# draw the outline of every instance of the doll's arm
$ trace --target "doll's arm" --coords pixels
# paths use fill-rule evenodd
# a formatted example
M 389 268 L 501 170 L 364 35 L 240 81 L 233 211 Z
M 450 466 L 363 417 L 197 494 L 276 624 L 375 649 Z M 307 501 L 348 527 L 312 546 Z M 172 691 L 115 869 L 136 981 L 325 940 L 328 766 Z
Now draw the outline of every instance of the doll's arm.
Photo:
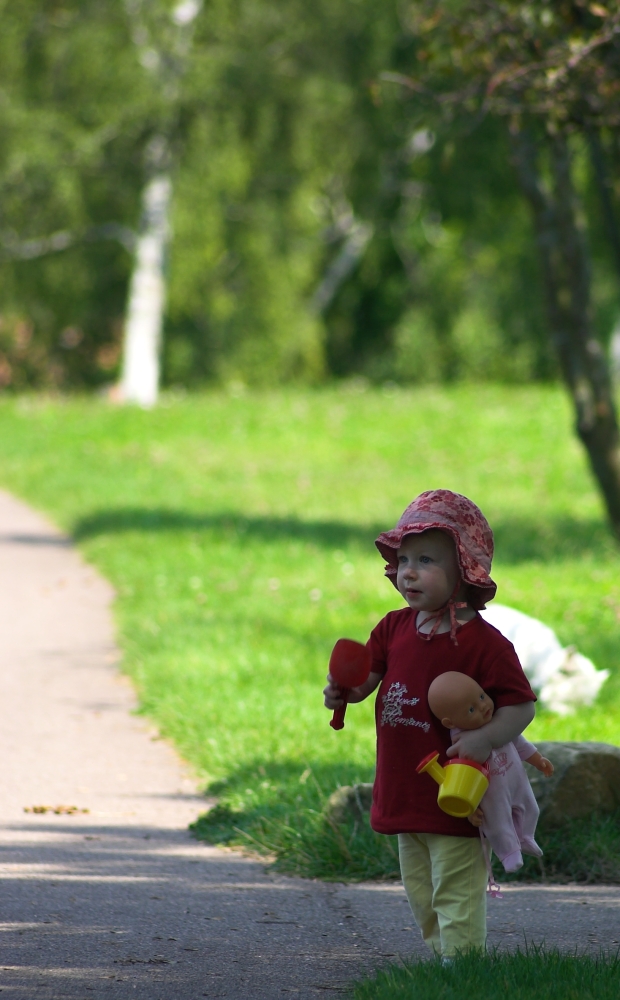
M 551 777 L 554 772 L 554 766 L 549 760 L 541 755 L 537 750 L 534 754 L 529 757 L 525 758 L 527 762 L 533 766 L 547 777 Z
M 514 738 L 513 744 L 521 760 L 526 761 L 535 754 L 537 749 L 536 746 L 529 741 L 521 734 Z
M 382 674 L 370 672 L 368 679 L 362 685 L 349 689 L 347 700 L 347 704 L 360 702 L 370 695 L 378 686 L 381 682 L 383 678 Z M 331 710 L 341 708 L 344 703 L 341 694 L 341 688 L 335 684 L 330 674 L 327 675 L 328 685 L 323 689 L 325 707 Z
M 534 703 L 529 701 L 520 704 L 502 707 L 497 710 L 489 723 L 479 729 L 464 731 L 460 733 L 456 742 L 447 751 L 447 757 L 460 757 L 473 760 L 479 763 L 484 763 L 490 755 L 492 749 L 513 741 L 533 720 L 535 713 Z

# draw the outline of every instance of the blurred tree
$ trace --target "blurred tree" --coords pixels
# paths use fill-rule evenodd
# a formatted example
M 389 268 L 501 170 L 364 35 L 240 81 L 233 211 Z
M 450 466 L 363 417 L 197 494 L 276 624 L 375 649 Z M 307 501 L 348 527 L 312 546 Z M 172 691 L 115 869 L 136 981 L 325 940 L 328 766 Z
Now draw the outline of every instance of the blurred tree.
M 401 4 L 374 5 L 366 0 L 308 3 L 304 0 L 283 0 L 276 10 L 259 3 L 223 3 L 199 24 L 185 108 L 186 147 L 176 188 L 166 360 L 166 377 L 183 382 L 208 377 L 257 381 L 306 376 L 363 374 L 375 380 L 550 377 L 555 365 L 546 341 L 536 269 L 531 260 L 528 223 L 513 177 L 505 174 L 505 135 L 492 126 L 456 144 L 429 132 L 427 103 L 404 101 L 396 89 L 379 81 L 385 67 L 406 69 L 415 50 L 415 35 L 403 21 Z M 473 340 L 477 348 L 476 358 L 466 346 Z
M 384 205 L 382 165 L 398 142 L 391 124 L 375 108 L 370 83 L 391 56 L 401 35 L 394 3 L 378 9 L 367 0 L 317 0 L 285 0 L 277 6 L 256 2 L 222 2 L 197 27 L 194 74 L 188 79 L 186 112 L 187 142 L 175 209 L 169 317 L 168 372 L 184 380 L 190 368 L 197 374 L 259 382 L 296 378 L 321 378 L 327 370 L 340 374 L 351 370 L 348 354 L 359 355 L 358 344 L 347 347 L 344 364 L 338 367 L 329 313 L 340 291 L 349 284 L 379 233 L 374 224 Z M 371 337 L 380 355 L 385 325 L 373 325 Z
M 3 28 L 0 37 L 0 291 L 1 298 L 0 365 L 2 383 L 17 388 L 27 386 L 97 385 L 113 376 L 118 364 L 122 315 L 140 179 L 140 152 L 153 110 L 127 31 L 124 13 L 119 4 L 79 0 L 53 3 L 27 0 L 17 5 L 2 1 L 0 7 Z
M 174 57 L 176 0 L 146 4 L 133 0 L 27 0 L 19 6 L 0 0 L 4 28 L 0 42 L 0 307 L 2 313 L 0 379 L 8 384 L 97 385 L 118 377 L 124 310 L 146 186 L 148 151 L 164 153 L 171 226 L 161 225 L 156 242 L 158 262 L 170 229 L 163 376 L 168 384 L 194 385 L 209 380 L 264 384 L 358 374 L 374 380 L 521 379 L 553 377 L 558 365 L 547 336 L 543 282 L 531 250 L 531 226 L 514 171 L 507 168 L 511 139 L 499 116 L 486 115 L 482 92 L 472 91 L 475 121 L 441 96 L 458 74 L 452 57 L 460 35 L 443 42 L 421 15 L 428 7 L 394 0 L 379 6 L 367 0 L 212 0 L 198 18 L 184 74 L 158 75 L 163 62 Z M 601 198 L 615 199 L 616 134 L 591 120 L 589 146 L 578 149 L 574 183 L 587 212 L 594 267 L 592 324 L 600 336 L 610 331 L 618 301 Z M 410 67 L 439 67 L 445 58 L 445 87 L 418 87 Z M 467 4 L 446 4 L 446 16 L 460 17 Z M 549 152 L 536 168 L 549 177 Z M 588 149 L 604 173 L 587 166 Z M 147 27 L 127 15 L 140 11 Z M 455 89 L 463 91 L 464 70 Z
M 547 310 L 547 325 L 575 409 L 577 429 L 602 493 L 613 530 L 620 538 L 620 436 L 606 356 L 593 324 L 590 252 L 575 180 L 575 153 L 588 144 L 594 153 L 594 177 L 604 198 L 610 192 L 602 186 L 603 165 L 601 146 L 596 142 L 598 130 L 616 127 L 620 119 L 620 10 L 578 0 L 519 2 L 515 0 L 458 0 L 440 4 L 435 0 L 423 0 L 411 6 L 412 27 L 421 39 L 417 55 L 418 73 L 402 83 L 431 99 L 454 129 L 455 114 L 474 116 L 494 115 L 509 121 L 512 155 L 521 189 L 531 205 L 540 258 Z M 614 252 L 615 232 L 607 220 Z
M 157 401 L 160 377 L 160 347 L 165 297 L 164 263 L 169 233 L 169 209 L 172 192 L 172 156 L 171 143 L 178 113 L 180 83 L 187 66 L 195 19 L 201 8 L 201 0 L 182 0 L 169 9 L 165 5 L 145 4 L 143 0 L 125 0 L 133 40 L 142 66 L 151 76 L 161 109 L 156 134 L 150 137 L 144 155 L 146 177 L 142 197 L 142 215 L 129 291 L 124 331 L 120 398 L 126 402 L 135 402 L 143 406 L 151 406 Z

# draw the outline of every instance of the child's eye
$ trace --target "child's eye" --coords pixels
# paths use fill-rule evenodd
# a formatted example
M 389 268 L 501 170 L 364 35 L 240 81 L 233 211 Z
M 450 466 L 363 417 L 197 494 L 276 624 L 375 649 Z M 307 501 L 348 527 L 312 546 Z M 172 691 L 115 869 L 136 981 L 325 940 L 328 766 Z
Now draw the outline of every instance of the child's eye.
M 429 564 L 432 560 L 430 557 L 426 556 L 421 556 L 420 558 L 420 562 L 424 564 Z
M 471 706 L 469 710 L 468 709 L 469 714 L 472 714 L 474 711 L 474 706 Z

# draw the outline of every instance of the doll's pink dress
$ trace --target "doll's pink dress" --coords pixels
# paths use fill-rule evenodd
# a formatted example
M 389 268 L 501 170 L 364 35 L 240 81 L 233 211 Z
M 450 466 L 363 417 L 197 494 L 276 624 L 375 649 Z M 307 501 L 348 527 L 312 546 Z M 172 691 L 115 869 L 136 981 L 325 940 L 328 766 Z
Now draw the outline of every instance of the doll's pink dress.
M 536 752 L 536 747 L 520 735 L 512 742 L 493 750 L 486 763 L 489 768 L 489 786 L 480 804 L 484 817 L 482 832 L 507 872 L 514 872 L 523 866 L 523 853 L 539 857 L 543 853 L 534 838 L 539 812 L 538 806 L 522 763 Z M 453 729 L 450 736 L 455 737 L 461 730 Z

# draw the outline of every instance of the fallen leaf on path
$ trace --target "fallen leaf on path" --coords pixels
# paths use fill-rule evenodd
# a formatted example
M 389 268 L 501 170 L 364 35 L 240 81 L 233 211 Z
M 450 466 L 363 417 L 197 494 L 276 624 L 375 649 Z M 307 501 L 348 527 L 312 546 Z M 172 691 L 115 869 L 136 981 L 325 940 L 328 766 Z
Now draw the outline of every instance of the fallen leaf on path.
M 29 807 L 24 807 L 24 812 L 29 813 L 40 814 L 53 813 L 57 815 L 62 815 L 87 814 L 91 811 L 87 808 L 80 808 L 74 805 L 59 805 L 55 806 L 49 805 L 37 805 Z

